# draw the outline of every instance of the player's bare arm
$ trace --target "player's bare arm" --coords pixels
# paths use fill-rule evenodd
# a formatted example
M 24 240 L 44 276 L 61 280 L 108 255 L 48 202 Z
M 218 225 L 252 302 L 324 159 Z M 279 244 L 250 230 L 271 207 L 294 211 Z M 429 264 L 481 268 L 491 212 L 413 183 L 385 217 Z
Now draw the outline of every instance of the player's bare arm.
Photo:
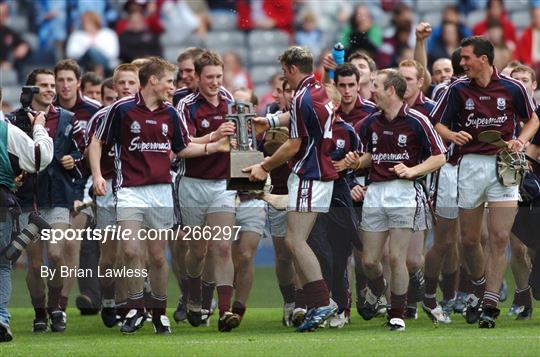
M 348 167 L 355 170 L 370 167 L 371 165 L 371 161 L 372 155 L 369 153 L 362 153 L 361 155 L 357 152 L 348 152 L 344 160 Z
M 272 170 L 280 166 L 292 158 L 299 150 L 301 145 L 302 139 L 300 138 L 293 139 L 289 139 L 271 156 L 266 158 L 263 162 L 243 169 L 244 172 L 251 172 L 250 180 L 254 181 L 258 181 L 265 180 L 268 173 Z
M 444 154 L 438 154 L 440 155 L 430 156 L 428 159 L 421 163 L 412 167 L 408 167 L 401 163 L 397 165 L 389 170 L 396 173 L 400 178 L 405 179 L 414 179 L 425 175 L 438 169 L 443 166 L 446 161 L 446 158 Z
M 94 135 L 91 140 L 90 144 L 88 148 L 88 155 L 92 176 L 94 192 L 97 196 L 104 196 L 106 193 L 106 182 L 102 175 L 101 170 L 100 163 L 102 151 L 103 142 Z
M 520 151 L 524 148 L 524 144 L 530 140 L 534 136 L 538 129 L 539 125 L 539 117 L 534 112 L 530 119 L 525 123 L 519 136 L 516 140 L 511 140 L 507 143 L 509 150 Z
M 443 124 L 437 122 L 435 128 L 438 133 L 444 140 L 449 141 L 459 146 L 465 145 L 473 139 L 472 135 L 464 131 L 455 132 L 451 130 Z

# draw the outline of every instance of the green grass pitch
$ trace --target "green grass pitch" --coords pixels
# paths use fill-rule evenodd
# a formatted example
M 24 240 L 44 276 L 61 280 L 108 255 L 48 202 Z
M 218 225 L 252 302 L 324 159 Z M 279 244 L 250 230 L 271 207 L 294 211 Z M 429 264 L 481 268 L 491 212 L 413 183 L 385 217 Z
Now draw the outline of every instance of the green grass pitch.
M 168 315 L 171 319 L 173 333 L 169 336 L 156 336 L 149 322 L 133 336 L 122 336 L 117 328 L 108 329 L 103 326 L 99 316 L 80 316 L 75 308 L 68 309 L 68 327 L 65 333 L 54 334 L 50 333 L 36 335 L 31 332 L 33 314 L 24 282 L 24 272 L 19 270 L 14 273 L 14 291 L 11 303 L 13 342 L 0 344 L 0 356 L 137 356 L 234 356 L 238 355 L 291 356 L 350 356 L 354 355 L 375 356 L 540 356 L 540 318 L 537 310 L 530 321 L 514 321 L 506 315 L 511 300 L 502 304 L 502 312 L 495 329 L 482 331 L 475 325 L 467 325 L 462 317 L 457 315 L 452 316 L 454 322 L 450 325 L 442 325 L 437 328 L 421 312 L 417 321 L 407 321 L 407 330 L 403 332 L 391 332 L 384 329 L 382 317 L 365 322 L 353 311 L 352 324 L 340 330 L 320 329 L 315 332 L 300 334 L 281 325 L 281 299 L 272 268 L 257 268 L 255 282 L 245 318 L 240 327 L 229 333 L 218 333 L 216 325 L 217 321 L 214 315 L 210 327 L 193 328 L 187 324 L 175 325 L 172 316 L 179 290 L 171 279 Z M 509 293 L 513 294 L 513 282 L 509 278 Z M 75 292 L 70 297 L 70 304 L 74 302 Z M 538 302 L 535 307 L 540 308 Z

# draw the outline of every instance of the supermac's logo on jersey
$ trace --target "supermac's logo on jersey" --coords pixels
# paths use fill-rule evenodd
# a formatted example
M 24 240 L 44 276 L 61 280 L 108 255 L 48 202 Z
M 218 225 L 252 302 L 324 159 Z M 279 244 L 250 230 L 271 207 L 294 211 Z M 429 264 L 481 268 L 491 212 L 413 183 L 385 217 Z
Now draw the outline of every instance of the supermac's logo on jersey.
M 343 139 L 338 139 L 336 143 L 337 148 L 340 149 L 344 149 L 345 145 L 345 140 Z
M 407 141 L 407 135 L 401 134 L 399 134 L 398 139 L 398 146 L 401 147 L 406 147 Z
M 139 134 L 141 132 L 141 128 L 140 124 L 136 121 L 135 121 L 131 124 L 130 129 L 130 131 L 135 134 Z
M 163 136 L 167 136 L 168 132 L 168 125 L 164 123 L 162 125 L 162 132 Z
M 475 105 L 473 100 L 470 98 L 468 98 L 465 103 L 465 109 L 468 110 L 473 110 L 475 109 Z
M 378 136 L 374 131 L 372 134 L 372 142 L 375 146 L 377 144 L 378 140 Z
M 502 111 L 506 110 L 506 102 L 504 98 L 497 98 L 497 109 Z
M 206 118 L 202 120 L 201 125 L 204 128 L 208 128 L 210 125 L 209 121 Z

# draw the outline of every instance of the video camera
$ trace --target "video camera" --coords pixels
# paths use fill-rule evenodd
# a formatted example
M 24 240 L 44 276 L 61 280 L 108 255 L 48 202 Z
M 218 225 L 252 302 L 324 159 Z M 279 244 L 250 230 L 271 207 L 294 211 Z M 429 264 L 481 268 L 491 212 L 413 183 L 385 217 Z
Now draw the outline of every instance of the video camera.
M 30 108 L 33 98 L 34 94 L 40 93 L 39 87 L 35 86 L 23 86 L 22 91 L 20 97 L 21 108 L 15 112 L 13 124 L 18 127 L 25 132 L 28 136 L 32 137 L 33 131 L 33 127 L 32 123 L 28 117 L 28 113 L 35 115 L 35 111 Z

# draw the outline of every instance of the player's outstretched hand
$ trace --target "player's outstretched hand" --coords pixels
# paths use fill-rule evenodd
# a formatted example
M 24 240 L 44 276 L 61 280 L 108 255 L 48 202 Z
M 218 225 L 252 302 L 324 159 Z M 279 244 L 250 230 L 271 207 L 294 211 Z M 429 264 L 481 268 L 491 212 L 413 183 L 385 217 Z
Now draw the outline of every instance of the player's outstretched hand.
M 225 122 L 221 124 L 212 136 L 212 141 L 217 141 L 224 137 L 230 136 L 236 134 L 236 131 L 234 122 L 228 121 L 230 122 Z
M 514 139 L 515 140 L 510 140 L 507 142 L 507 146 L 509 150 L 516 152 L 522 151 L 524 149 L 524 145 L 520 140 Z
M 265 117 L 255 117 L 253 120 L 255 124 L 256 132 L 257 135 L 266 131 L 270 129 L 269 122 L 268 124 L 268 119 Z
M 265 181 L 267 177 L 267 173 L 261 166 L 261 164 L 256 164 L 242 169 L 242 172 L 246 173 L 250 173 L 250 175 L 249 180 L 253 182 L 254 181 Z
M 97 196 L 104 196 L 107 192 L 106 180 L 102 177 L 97 177 L 93 176 L 93 186 L 94 194 Z

